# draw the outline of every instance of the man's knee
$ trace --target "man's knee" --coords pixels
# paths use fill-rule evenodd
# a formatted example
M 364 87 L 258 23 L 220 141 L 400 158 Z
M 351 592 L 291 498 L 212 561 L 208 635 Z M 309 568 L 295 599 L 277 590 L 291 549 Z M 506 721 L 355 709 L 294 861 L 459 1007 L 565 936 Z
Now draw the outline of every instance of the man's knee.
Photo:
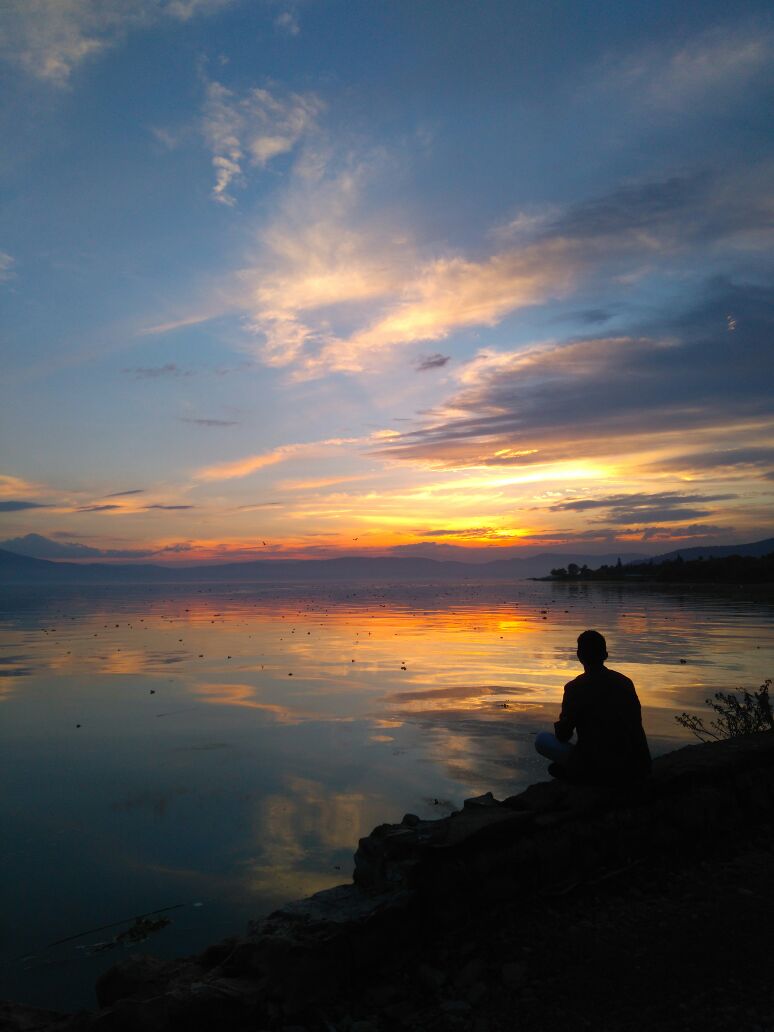
M 535 741 L 535 749 L 541 755 L 547 758 L 553 758 L 556 751 L 556 746 L 558 742 L 555 736 L 549 732 L 541 732 L 537 734 Z

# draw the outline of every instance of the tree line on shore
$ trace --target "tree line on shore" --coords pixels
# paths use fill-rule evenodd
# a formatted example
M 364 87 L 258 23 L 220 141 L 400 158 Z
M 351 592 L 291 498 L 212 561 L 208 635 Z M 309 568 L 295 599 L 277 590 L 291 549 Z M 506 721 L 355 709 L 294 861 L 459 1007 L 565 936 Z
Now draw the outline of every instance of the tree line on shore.
M 685 560 L 679 555 L 673 559 L 658 561 L 641 561 L 624 564 L 620 560 L 614 565 L 603 565 L 596 569 L 571 563 L 566 567 L 553 568 L 548 579 L 566 581 L 609 581 L 648 580 L 662 582 L 747 583 L 774 583 L 774 552 L 760 557 L 735 555 L 720 557 L 701 557 Z

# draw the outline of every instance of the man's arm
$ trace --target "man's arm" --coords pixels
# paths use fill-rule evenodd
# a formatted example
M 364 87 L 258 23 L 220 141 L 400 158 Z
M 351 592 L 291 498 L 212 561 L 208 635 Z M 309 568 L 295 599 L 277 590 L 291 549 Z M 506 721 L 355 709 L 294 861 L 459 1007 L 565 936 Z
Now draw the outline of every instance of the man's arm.
M 561 710 L 559 720 L 554 724 L 555 734 L 558 740 L 562 742 L 569 742 L 575 729 L 575 721 L 574 708 L 571 687 L 571 683 L 565 686 Z

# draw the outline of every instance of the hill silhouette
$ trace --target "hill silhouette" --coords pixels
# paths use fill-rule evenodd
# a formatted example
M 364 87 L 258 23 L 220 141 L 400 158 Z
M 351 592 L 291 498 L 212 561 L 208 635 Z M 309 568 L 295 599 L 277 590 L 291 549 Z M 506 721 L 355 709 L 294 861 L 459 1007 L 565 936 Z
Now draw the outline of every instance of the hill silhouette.
M 414 557 L 369 557 L 347 556 L 328 559 L 265 560 L 190 566 L 165 566 L 154 564 L 93 562 L 83 563 L 39 559 L 0 549 L 0 583 L 155 583 L 248 582 L 319 583 L 357 581 L 430 581 L 453 582 L 476 580 L 506 581 L 544 575 L 558 563 L 586 561 L 591 557 L 547 553 L 527 558 L 497 559 L 482 564 Z M 595 562 L 614 562 L 618 556 L 593 556 Z
M 89 562 L 50 561 L 0 549 L 0 583 L 190 583 L 243 582 L 321 583 L 399 581 L 424 581 L 455 582 L 477 580 L 503 581 L 544 576 L 553 568 L 593 564 L 598 567 L 613 566 L 620 558 L 627 571 L 632 571 L 635 564 L 649 567 L 697 552 L 708 558 L 732 555 L 756 557 L 774 552 L 774 537 L 763 541 L 737 545 L 681 550 L 643 561 L 643 557 L 624 553 L 594 556 L 573 554 L 546 553 L 524 558 L 496 559 L 483 563 L 476 563 L 415 557 L 372 557 L 346 556 L 328 559 L 261 560 L 189 566 L 165 566 L 149 563 Z

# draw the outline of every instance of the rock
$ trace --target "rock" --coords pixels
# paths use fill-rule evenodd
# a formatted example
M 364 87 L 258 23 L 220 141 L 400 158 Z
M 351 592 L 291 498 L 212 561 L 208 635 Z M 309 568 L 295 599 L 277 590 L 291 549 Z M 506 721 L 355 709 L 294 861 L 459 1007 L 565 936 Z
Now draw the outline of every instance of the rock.
M 467 1001 L 456 999 L 443 1000 L 440 1004 L 440 1009 L 448 1015 L 454 1015 L 465 1016 L 470 1012 L 471 1006 Z
M 485 999 L 488 994 L 488 990 L 486 984 L 482 981 L 477 981 L 470 986 L 465 992 L 465 996 L 468 1002 L 475 1008 Z
M 774 809 L 774 734 L 764 732 L 747 738 L 687 747 L 654 761 L 652 778 L 644 784 L 610 791 L 546 781 L 500 803 L 489 793 L 467 802 L 463 809 L 439 820 L 424 820 L 408 814 L 400 825 L 381 825 L 359 842 L 354 881 L 287 905 L 249 927 L 249 935 L 212 946 L 198 958 L 170 961 L 140 955 L 128 957 L 98 979 L 97 996 L 102 1012 L 67 1017 L 8 1004 L 0 1009 L 0 1027 L 16 1032 L 130 1032 L 139 1027 L 145 1032 L 202 1032 L 211 1028 L 282 1028 L 282 1022 L 305 1021 L 309 1016 L 373 982 L 366 1007 L 380 1012 L 355 1030 L 412 1026 L 423 1029 L 474 1023 L 471 1010 L 489 995 L 517 990 L 522 1001 L 535 994 L 524 963 L 505 959 L 519 953 L 512 942 L 497 945 L 500 989 L 489 988 L 478 948 L 469 953 L 420 952 L 434 961 L 416 966 L 409 949 L 474 915 L 482 902 L 518 909 L 520 901 L 619 876 L 625 879 L 630 868 L 654 857 L 671 857 L 677 863 L 711 853 L 726 841 L 748 839 Z M 415 995 L 406 1000 L 388 978 L 399 979 L 390 965 L 399 960 L 411 967 Z M 458 997 L 437 1002 L 444 991 Z
M 149 955 L 131 955 L 103 973 L 97 980 L 95 988 L 98 1005 L 103 1008 L 110 1006 L 120 1000 L 129 998 L 144 1000 L 161 994 L 182 970 L 192 969 L 192 965 L 179 961 L 163 960 Z
M 27 1006 L 6 1001 L 0 1001 L 0 1028 L 5 1032 L 38 1032 L 38 1030 L 55 1030 L 60 1023 L 65 1021 L 67 1016 L 61 1013 Z
M 460 971 L 455 982 L 463 986 L 468 986 L 478 981 L 483 974 L 485 965 L 483 959 L 479 956 L 474 956 Z
M 368 1000 L 375 1006 L 381 1009 L 396 1000 L 400 994 L 398 987 L 391 983 L 383 984 L 381 982 L 369 987 L 367 991 Z
M 516 989 L 521 987 L 524 983 L 526 979 L 526 970 L 524 965 L 518 962 L 513 961 L 504 963 L 501 969 L 501 975 L 503 983 L 511 989 Z
M 499 805 L 493 796 L 491 791 L 480 796 L 471 798 L 464 800 L 463 809 L 473 809 L 477 807 L 487 807 Z
M 389 1027 L 393 1027 L 396 1025 L 403 1025 L 408 1023 L 415 1017 L 417 1009 L 415 1005 L 409 1000 L 401 1000 L 385 1008 L 384 1014 L 389 1023 Z
M 438 990 L 443 986 L 446 981 L 446 976 L 442 971 L 425 963 L 421 963 L 416 970 L 416 975 L 419 981 L 427 988 L 434 991 Z

